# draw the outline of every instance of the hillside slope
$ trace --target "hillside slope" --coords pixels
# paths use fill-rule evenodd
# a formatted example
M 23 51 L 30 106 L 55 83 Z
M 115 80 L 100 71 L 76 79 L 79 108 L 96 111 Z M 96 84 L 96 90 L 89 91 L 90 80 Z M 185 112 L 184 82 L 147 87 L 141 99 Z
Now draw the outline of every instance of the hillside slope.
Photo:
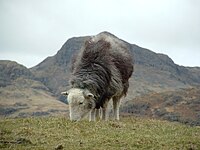
M 49 92 L 49 89 L 40 82 L 33 79 L 34 75 L 25 67 L 16 63 L 17 62 L 5 61 L 0 61 L 1 74 L 0 75 L 1 82 L 0 89 L 0 118 L 5 117 L 21 117 L 51 115 L 66 114 L 68 109 L 67 105 L 59 101 L 54 97 L 52 93 Z
M 181 89 L 173 91 L 169 91 L 158 93 L 152 93 L 139 97 L 133 99 L 124 103 L 123 107 L 121 108 L 121 112 L 126 114 L 151 118 L 156 118 L 163 119 L 171 121 L 176 121 L 192 125 L 200 125 L 200 87 L 196 87 L 192 88 L 186 89 Z

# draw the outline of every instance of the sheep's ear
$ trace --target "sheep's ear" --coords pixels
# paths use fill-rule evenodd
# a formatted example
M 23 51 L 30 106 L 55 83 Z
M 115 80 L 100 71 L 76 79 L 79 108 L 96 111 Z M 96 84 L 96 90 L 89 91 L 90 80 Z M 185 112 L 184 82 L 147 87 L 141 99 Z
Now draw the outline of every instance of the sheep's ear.
M 94 98 L 94 95 L 92 93 L 88 93 L 85 95 L 89 98 Z
M 67 96 L 69 94 L 68 91 L 64 91 L 66 92 L 61 92 L 62 95 Z
M 85 98 L 94 98 L 94 96 L 90 91 L 86 89 L 86 90 L 83 91 L 83 94 Z

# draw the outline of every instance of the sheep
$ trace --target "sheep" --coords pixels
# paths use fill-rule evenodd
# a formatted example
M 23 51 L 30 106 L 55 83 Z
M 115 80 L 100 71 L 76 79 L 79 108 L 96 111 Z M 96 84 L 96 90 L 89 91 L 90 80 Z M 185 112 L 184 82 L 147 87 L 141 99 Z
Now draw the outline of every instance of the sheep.
M 70 87 L 71 89 L 65 92 L 62 92 L 62 94 L 67 96 L 67 99 L 69 104 L 70 116 L 70 120 L 74 120 L 76 121 L 80 120 L 89 114 L 89 121 L 95 121 L 96 116 L 101 108 L 102 120 L 108 120 L 108 116 L 107 109 L 109 100 L 113 100 L 113 105 L 114 119 L 119 121 L 119 115 L 120 99 L 127 94 L 128 89 L 129 85 L 129 81 L 128 81 L 131 76 L 134 69 L 133 57 L 128 49 L 127 44 L 113 35 L 107 32 L 103 32 L 95 36 L 89 38 L 82 47 L 79 52 L 77 56 L 72 60 L 71 71 Z

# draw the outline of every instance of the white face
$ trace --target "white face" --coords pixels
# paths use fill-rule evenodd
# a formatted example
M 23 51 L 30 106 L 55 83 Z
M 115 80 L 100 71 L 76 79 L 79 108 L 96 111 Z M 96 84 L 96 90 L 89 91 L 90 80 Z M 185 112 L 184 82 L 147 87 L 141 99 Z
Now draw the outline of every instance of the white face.
M 87 116 L 89 112 L 93 109 L 94 109 L 95 105 L 95 101 L 93 99 L 94 95 L 87 90 L 84 90 L 76 88 L 71 88 L 67 93 L 67 99 L 69 104 L 70 116 L 70 120 L 74 120 L 76 121 L 80 120 L 86 116 Z

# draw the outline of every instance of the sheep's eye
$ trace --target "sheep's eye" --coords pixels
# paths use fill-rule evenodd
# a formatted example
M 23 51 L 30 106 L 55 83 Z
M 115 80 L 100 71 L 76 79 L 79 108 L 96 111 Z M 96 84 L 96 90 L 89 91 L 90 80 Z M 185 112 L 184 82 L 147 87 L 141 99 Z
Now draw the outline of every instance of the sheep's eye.
M 79 102 L 79 105 L 82 105 L 83 103 L 84 102 Z

